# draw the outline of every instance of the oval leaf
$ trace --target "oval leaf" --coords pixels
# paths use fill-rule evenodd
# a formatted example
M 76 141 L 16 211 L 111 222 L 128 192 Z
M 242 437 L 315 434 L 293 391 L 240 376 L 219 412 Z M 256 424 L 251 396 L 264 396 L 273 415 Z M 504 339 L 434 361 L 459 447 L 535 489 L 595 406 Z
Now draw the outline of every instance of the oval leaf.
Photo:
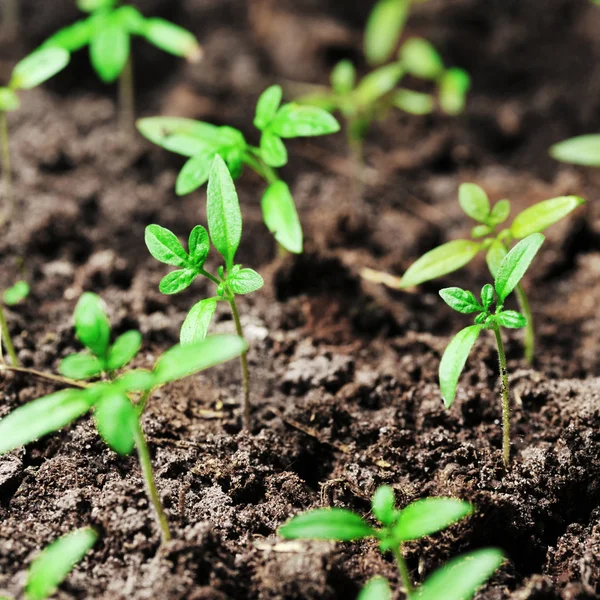
M 133 451 L 135 444 L 134 429 L 138 414 L 132 403 L 124 393 L 116 393 L 111 389 L 97 404 L 94 411 L 95 423 L 102 438 L 109 447 L 120 455 L 128 455 Z
M 166 20 L 158 18 L 151 18 L 146 20 L 144 30 L 144 37 L 152 44 L 164 51 L 174 55 L 186 58 L 190 62 L 198 62 L 202 56 L 202 50 L 195 36 L 185 29 Z
M 68 356 L 62 360 L 58 367 L 59 373 L 66 377 L 76 380 L 85 380 L 100 375 L 103 370 L 103 366 L 96 356 L 81 353 Z
M 118 337 L 109 350 L 107 360 L 107 370 L 113 371 L 121 368 L 128 364 L 138 353 L 141 347 L 142 339 L 140 332 L 133 330 L 125 333 Z
M 396 516 L 395 503 L 395 495 L 393 489 L 389 486 L 379 486 L 375 492 L 372 499 L 372 511 L 374 515 L 379 521 L 385 525 L 391 525 Z
M 109 344 L 111 329 L 109 321 L 105 311 L 104 305 L 100 297 L 93 293 L 89 292 L 85 292 L 80 298 L 76 306 L 74 313 L 74 322 L 76 335 L 80 342 L 98 356 L 105 356 Z
M 279 534 L 286 539 L 312 539 L 346 541 L 355 540 L 375 535 L 375 530 L 368 525 L 360 516 L 348 510 L 337 508 L 324 508 L 305 512 L 294 517 L 279 529 Z
M 188 245 L 190 257 L 195 266 L 202 267 L 210 250 L 210 242 L 208 233 L 204 227 L 200 225 L 196 225 L 190 233 L 188 241 Z
M 336 94 L 343 95 L 349 94 L 354 88 L 356 80 L 356 69 L 350 60 L 341 60 L 334 68 L 331 75 L 331 85 L 333 90 Z
M 159 285 L 159 290 L 166 295 L 172 295 L 180 292 L 189 287 L 194 280 L 198 276 L 198 272 L 194 269 L 180 269 L 172 272 L 163 277 Z
M 440 387 L 445 406 L 448 408 L 452 405 L 455 397 L 458 380 L 463 370 L 470 352 L 483 326 L 481 325 L 472 325 L 462 330 L 455 336 L 446 349 L 442 357 L 439 368 L 439 375 Z
M 392 594 L 391 589 L 387 580 L 379 575 L 370 579 L 362 589 L 357 599 L 358 600 L 392 600 Z
M 284 166 L 288 160 L 288 155 L 287 150 L 281 138 L 267 130 L 261 135 L 260 146 L 261 156 L 267 165 L 276 168 Z
M 258 101 L 254 120 L 254 124 L 257 129 L 262 130 L 268 126 L 274 118 L 280 106 L 283 94 L 281 86 L 277 85 L 272 85 L 262 93 Z
M 242 269 L 233 274 L 227 279 L 227 283 L 231 290 L 236 294 L 247 294 L 258 290 L 264 286 L 264 279 L 254 270 L 247 268 L 246 269 Z
M 556 160 L 568 163 L 585 166 L 600 166 L 600 134 L 592 134 L 588 135 L 578 136 L 553 145 L 550 149 L 550 155 Z
M 488 197 L 485 191 L 478 185 L 471 183 L 462 183 L 459 188 L 459 204 L 464 212 L 473 219 L 482 223 L 486 223 L 490 214 L 490 205 Z
M 436 80 L 444 69 L 442 60 L 438 53 L 431 43 L 422 38 L 412 38 L 405 42 L 402 47 L 399 54 L 399 58 L 406 71 L 412 75 L 423 79 Z
M 25 281 L 22 280 L 17 282 L 12 286 L 6 290 L 3 295 L 3 299 L 4 303 L 8 306 L 12 306 L 16 305 L 26 298 L 29 294 L 30 290 L 29 284 Z
M 549 226 L 559 221 L 566 216 L 576 208 L 586 201 L 577 196 L 564 196 L 547 200 L 537 203 L 521 212 L 514 220 L 510 228 L 511 232 L 516 239 L 522 239 L 533 233 L 541 232 Z
M 442 109 L 445 113 L 454 116 L 463 112 L 466 102 L 466 96 L 470 88 L 471 82 L 470 77 L 466 71 L 458 68 L 452 68 L 445 71 L 440 79 L 438 88 L 439 92 L 439 102 Z
M 60 30 L 54 34 L 44 43 L 43 48 L 50 47 L 63 49 L 70 53 L 80 50 L 90 42 L 94 29 L 94 19 L 89 18 L 77 22 Z
M 360 81 L 353 94 L 355 102 L 363 106 L 369 107 L 375 102 L 393 90 L 401 79 L 404 74 L 404 69 L 402 65 L 398 63 L 394 63 L 378 68 L 367 75 Z
M 50 47 L 37 50 L 19 62 L 14 68 L 9 86 L 14 89 L 31 89 L 39 85 L 52 77 L 64 68 L 68 63 L 70 59 L 69 53 L 65 49 L 54 47 Z
M 527 326 L 527 319 L 523 315 L 516 311 L 510 310 L 499 312 L 496 318 L 499 324 L 504 327 L 509 328 L 515 329 L 522 328 Z
M 488 310 L 492 304 L 494 300 L 495 293 L 494 288 L 491 284 L 485 284 L 482 289 L 480 295 L 483 307 Z
M 191 308 L 182 326 L 180 333 L 180 341 L 181 345 L 188 345 L 202 341 L 206 338 L 209 327 L 217 307 L 217 298 L 209 298 L 200 301 Z
M 364 48 L 365 56 L 371 65 L 381 64 L 391 57 L 400 38 L 410 11 L 410 0 L 378 0 L 370 14 L 365 29 Z
M 499 270 L 503 260 L 508 252 L 503 243 L 496 239 L 490 245 L 486 254 L 486 262 L 489 270 L 494 280 Z
M 277 113 L 270 126 L 271 131 L 280 137 L 285 138 L 307 137 L 324 135 L 336 132 L 340 130 L 340 126 L 337 120 L 328 112 L 320 108 L 313 106 L 308 106 L 291 103 L 283 106 Z
M 191 158 L 185 163 L 178 176 L 176 183 L 176 194 L 182 196 L 191 193 L 206 183 L 208 180 L 213 161 L 216 153 L 210 150 L 203 150 L 202 152 Z
M 421 115 L 430 114 L 434 108 L 434 99 L 430 94 L 422 93 L 407 89 L 400 89 L 394 93 L 392 100 L 393 105 L 406 112 L 415 115 Z
M 459 312 L 465 314 L 469 314 L 482 311 L 483 307 L 477 300 L 472 292 L 455 287 L 441 289 L 439 293 L 442 298 L 450 307 Z
M 303 233 L 294 201 L 288 186 L 284 181 L 277 181 L 269 186 L 262 196 L 261 204 L 264 222 L 269 230 L 283 247 L 290 252 L 298 254 L 302 253 L 303 247 Z
M 146 227 L 145 232 L 145 243 L 151 255 L 160 262 L 170 265 L 180 267 L 186 266 L 188 262 L 188 254 L 185 250 L 177 237 L 171 231 L 156 224 L 153 224 Z
M 494 206 L 490 214 L 489 222 L 493 225 L 498 225 L 504 222 L 510 214 L 511 206 L 510 200 L 504 199 L 498 201 Z
M 112 83 L 117 79 L 123 70 L 129 57 L 130 51 L 130 37 L 128 32 L 117 22 L 108 20 L 93 36 L 90 43 L 90 56 L 92 64 L 100 79 L 105 83 Z

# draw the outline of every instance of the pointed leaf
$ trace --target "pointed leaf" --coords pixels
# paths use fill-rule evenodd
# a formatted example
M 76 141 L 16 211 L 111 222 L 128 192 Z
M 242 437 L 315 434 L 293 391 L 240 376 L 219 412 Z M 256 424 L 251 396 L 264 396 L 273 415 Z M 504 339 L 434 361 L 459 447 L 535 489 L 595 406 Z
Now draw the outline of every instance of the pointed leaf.
M 114 385 L 120 390 L 126 393 L 133 391 L 146 391 L 151 390 L 154 386 L 154 376 L 150 371 L 143 369 L 132 369 L 134 370 L 129 370 L 115 380 Z
M 271 122 L 274 118 L 280 106 L 283 94 L 281 86 L 277 85 L 272 85 L 263 92 L 258 100 L 254 122 L 255 127 L 260 130 L 264 130 Z
M 358 515 L 348 510 L 337 508 L 326 508 L 312 510 L 298 515 L 294 517 L 279 529 L 279 534 L 286 539 L 315 539 L 326 540 L 349 541 L 374 536 L 376 532 Z
M 472 292 L 457 287 L 443 288 L 439 293 L 442 298 L 450 307 L 459 312 L 465 314 L 469 314 L 482 311 L 483 307 L 477 300 Z
M 69 63 L 70 57 L 69 53 L 64 49 L 52 47 L 37 50 L 25 58 L 18 62 L 13 71 L 9 86 L 11 89 L 22 89 L 27 90 L 36 87 L 52 77 L 60 71 Z
M 495 296 L 494 287 L 490 284 L 485 284 L 483 287 L 480 295 L 483 307 L 487 310 L 492 304 L 494 300 L 494 294 Z
M 163 277 L 159 285 L 159 290 L 166 295 L 172 295 L 180 292 L 189 287 L 194 280 L 198 276 L 198 272 L 194 269 L 180 269 L 172 272 Z
M 383 577 L 377 576 L 370 579 L 362 589 L 357 599 L 358 600 L 392 600 L 392 593 L 388 581 Z
M 156 224 L 153 224 L 146 227 L 145 232 L 145 243 L 150 253 L 156 260 L 169 265 L 180 267 L 188 265 L 188 254 L 185 250 L 177 237 L 171 231 Z
M 49 38 L 43 45 L 43 48 L 50 47 L 63 49 L 70 53 L 76 52 L 86 46 L 90 41 L 94 31 L 94 19 L 89 18 L 77 22 L 58 31 Z
M 457 383 L 466 363 L 467 358 L 483 327 L 482 325 L 472 325 L 462 330 L 455 336 L 446 349 L 442 357 L 439 368 L 439 377 L 441 392 L 446 408 L 451 406 L 455 398 Z
M 105 356 L 109 344 L 111 329 L 103 303 L 100 297 L 93 293 L 89 292 L 84 292 L 80 298 L 76 306 L 74 313 L 74 320 L 76 336 L 82 344 L 88 348 L 97 356 Z
M 397 62 L 392 64 L 380 67 L 362 78 L 355 90 L 353 94 L 354 99 L 359 105 L 369 107 L 375 102 L 393 90 L 402 78 L 405 72 L 403 66 Z
M 462 183 L 459 188 L 459 204 L 464 212 L 473 219 L 482 223 L 486 223 L 490 214 L 490 204 L 486 192 L 478 185 L 471 183 Z
M 246 267 L 229 276 L 227 280 L 227 283 L 230 289 L 236 294 L 246 294 L 254 292 L 263 287 L 264 283 L 263 278 L 255 271 Z
M 496 277 L 503 260 L 508 252 L 503 243 L 498 240 L 494 240 L 489 247 L 486 256 L 486 262 L 492 277 Z
M 269 131 L 265 131 L 261 137 L 260 146 L 261 156 L 267 165 L 276 168 L 284 166 L 288 161 L 288 154 L 285 145 L 280 137 L 274 134 Z
M 523 315 L 516 311 L 510 310 L 500 312 L 496 317 L 499 324 L 503 327 L 515 329 L 522 328 L 527 326 L 527 319 Z
M 442 109 L 446 114 L 455 116 L 463 112 L 466 102 L 466 97 L 471 85 L 470 77 L 467 72 L 462 69 L 456 68 L 452 68 L 445 71 L 439 82 L 439 102 Z
M 510 214 L 511 208 L 511 204 L 509 200 L 504 199 L 497 202 L 494 206 L 490 214 L 489 222 L 493 225 L 498 225 L 502 223 L 507 219 Z
M 117 393 L 112 390 L 100 399 L 95 408 L 94 415 L 96 426 L 102 438 L 111 449 L 122 455 L 128 455 L 133 451 L 135 444 L 134 429 L 138 416 L 137 411 L 127 396 L 123 393 Z
M 3 299 L 4 303 L 8 306 L 13 306 L 18 304 L 28 296 L 30 291 L 30 286 L 26 281 L 22 280 L 17 282 L 12 286 L 6 290 L 3 295 Z
M 444 70 L 444 66 L 442 60 L 437 51 L 430 42 L 422 38 L 411 38 L 403 44 L 399 54 L 399 58 L 406 71 L 412 75 L 424 79 L 433 80 L 437 79 Z
M 492 232 L 492 228 L 487 225 L 480 224 L 474 227 L 471 232 L 472 237 L 476 239 L 479 238 L 484 237 L 488 235 Z
M 105 83 L 112 83 L 119 77 L 125 66 L 129 57 L 130 51 L 130 37 L 128 32 L 116 21 L 107 20 L 103 27 L 98 30 L 93 36 L 90 43 L 90 56 L 92 64 L 100 79 Z
M 350 60 L 341 60 L 334 68 L 331 75 L 331 85 L 333 90 L 336 94 L 343 95 L 349 94 L 354 88 L 356 81 L 356 69 Z
M 58 369 L 60 374 L 71 379 L 78 380 L 85 380 L 100 375 L 103 370 L 103 366 L 96 356 L 90 354 L 78 353 L 66 357 L 61 362 Z
M 589 134 L 575 137 L 561 142 L 554 145 L 550 148 L 550 154 L 554 159 L 562 162 L 585 166 L 600 166 L 600 134 Z
M 294 201 L 288 186 L 284 181 L 277 181 L 269 186 L 263 195 L 261 204 L 264 221 L 267 227 L 282 246 L 290 252 L 298 254 L 302 253 L 303 247 L 303 233 Z
M 380 64 L 387 61 L 391 57 L 400 38 L 410 11 L 410 0 L 378 0 L 370 14 L 365 28 L 364 51 L 368 61 L 372 65 Z
M 340 126 L 336 119 L 328 112 L 320 108 L 313 106 L 308 106 L 291 103 L 283 106 L 278 111 L 270 126 L 271 131 L 282 138 L 289 138 L 319 136 L 334 133 L 340 130 Z
M 422 93 L 407 89 L 400 89 L 394 93 L 392 100 L 393 105 L 402 110 L 408 113 L 416 115 L 423 115 L 433 113 L 434 105 L 434 99 L 430 94 Z
M 176 183 L 176 195 L 181 196 L 191 193 L 203 185 L 208 181 L 209 175 L 216 152 L 209 150 L 203 150 L 202 152 L 191 158 L 185 163 L 178 176 Z
M 559 221 L 585 202 L 586 201 L 577 196 L 564 196 L 547 200 L 537 203 L 521 212 L 514 220 L 510 228 L 511 232 L 516 239 L 522 239 L 533 233 L 541 232 L 548 227 Z
M 191 231 L 188 242 L 188 246 L 190 258 L 194 264 L 199 267 L 202 267 L 210 250 L 210 242 L 207 230 L 202 225 L 198 225 Z
M 138 353 L 141 347 L 142 341 L 142 337 L 139 331 L 132 330 L 125 333 L 118 337 L 109 350 L 107 360 L 107 370 L 113 371 L 121 368 L 128 364 Z
M 209 298 L 200 301 L 191 308 L 182 326 L 180 334 L 180 341 L 181 345 L 187 345 L 199 342 L 205 339 L 207 335 L 209 327 L 217 307 L 217 298 Z
M 186 58 L 190 62 L 198 62 L 202 56 L 202 51 L 197 39 L 194 35 L 185 29 L 166 20 L 159 18 L 146 19 L 144 30 L 144 36 L 147 41 L 164 51 L 173 55 Z
M 389 486 L 385 485 L 377 488 L 372 499 L 372 511 L 375 517 L 382 523 L 387 526 L 391 525 L 396 516 L 395 501 L 395 495 L 393 489 Z

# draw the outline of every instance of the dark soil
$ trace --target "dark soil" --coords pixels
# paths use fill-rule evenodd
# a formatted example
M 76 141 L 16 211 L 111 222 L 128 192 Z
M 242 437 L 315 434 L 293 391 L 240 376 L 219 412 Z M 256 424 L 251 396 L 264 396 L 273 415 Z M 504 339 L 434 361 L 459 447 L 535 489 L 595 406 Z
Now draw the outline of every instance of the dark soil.
M 407 547 L 407 560 L 416 580 L 463 551 L 495 544 L 510 558 L 477 597 L 481 600 L 580 600 L 600 597 L 600 220 L 598 172 L 557 165 L 547 157 L 548 145 L 571 135 L 599 130 L 600 9 L 583 0 L 432 0 L 416 9 L 408 30 L 433 40 L 449 63 L 465 66 L 475 81 L 466 115 L 459 118 L 394 116 L 371 132 L 367 152 L 374 182 L 357 198 L 342 136 L 290 143 L 291 163 L 282 172 L 294 191 L 307 237 L 305 256 L 280 258 L 260 216 L 261 183 L 248 173 L 238 181 L 246 228 L 239 259 L 263 273 L 268 285 L 242 302 L 243 320 L 251 346 L 254 431 L 240 432 L 238 365 L 225 365 L 155 393 L 143 425 L 150 439 L 159 486 L 176 538 L 162 549 L 135 458 L 120 458 L 104 446 L 89 419 L 0 459 L 0 593 L 19 595 L 30 560 L 43 545 L 74 528 L 90 524 L 101 530 L 101 540 L 63 585 L 57 598 L 149 599 L 354 598 L 368 577 L 380 573 L 397 583 L 395 565 L 374 544 L 283 543 L 276 528 L 300 510 L 325 505 L 346 506 L 368 515 L 370 494 L 383 482 L 394 486 L 400 505 L 426 495 L 452 495 L 476 503 L 477 515 L 441 534 Z M 156 288 L 166 269 L 150 258 L 143 243 L 143 227 L 156 221 L 184 237 L 195 224 L 205 222 L 204 191 L 178 199 L 172 190 L 181 159 L 117 132 L 113 91 L 95 83 L 84 53 L 47 88 L 23 94 L 23 109 L 10 117 L 19 216 L 0 238 L 0 290 L 15 281 L 21 267 L 32 284 L 32 297 L 8 314 L 23 364 L 53 371 L 62 357 L 78 348 L 70 318 L 80 292 L 92 289 L 105 299 L 116 334 L 137 326 L 146 340 L 138 364 L 148 367 L 156 355 L 176 342 L 185 311 L 208 290 L 201 283 L 177 297 L 163 297 Z M 203 63 L 189 67 L 141 44 L 135 47 L 139 113 L 187 116 L 240 127 L 252 139 L 252 108 L 260 91 L 275 80 L 324 82 L 332 65 L 343 56 L 360 59 L 361 26 L 371 4 L 328 0 L 142 0 L 139 7 L 184 24 L 198 34 L 206 53 Z M 507 474 L 502 466 L 498 373 L 492 340 L 484 335 L 468 363 L 453 409 L 444 410 L 436 380 L 440 356 L 452 333 L 471 321 L 446 308 L 436 292 L 447 283 L 478 290 L 488 280 L 482 259 L 453 277 L 423 286 L 418 294 L 394 292 L 359 279 L 363 266 L 399 274 L 426 249 L 469 232 L 455 199 L 462 180 L 482 184 L 494 200 L 509 196 L 517 209 L 547 198 L 575 192 L 589 200 L 588 206 L 547 232 L 548 241 L 527 277 L 538 333 L 538 356 L 532 369 L 523 361 L 521 333 L 506 336 L 514 401 L 514 464 Z M 17 43 L 0 43 L 0 80 L 4 80 L 15 61 L 57 27 L 78 17 L 71 0 L 23 0 L 24 30 Z M 3 375 L 0 415 L 57 388 L 22 375 Z M 229 315 L 222 311 L 213 331 L 234 331 Z

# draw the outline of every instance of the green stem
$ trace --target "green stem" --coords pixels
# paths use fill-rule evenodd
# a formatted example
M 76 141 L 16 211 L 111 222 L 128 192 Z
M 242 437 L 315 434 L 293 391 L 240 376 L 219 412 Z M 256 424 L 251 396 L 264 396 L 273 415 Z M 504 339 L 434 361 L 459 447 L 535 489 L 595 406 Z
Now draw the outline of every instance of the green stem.
M 351 156 L 355 166 L 353 178 L 355 189 L 356 199 L 361 200 L 364 193 L 364 173 L 366 165 L 364 154 L 364 144 L 363 139 L 357 136 L 355 132 L 356 128 L 354 120 L 350 119 L 347 124 L 346 128 L 347 134 L 347 142 L 350 149 Z
M 532 312 L 528 298 L 521 284 L 519 284 L 515 289 L 517 297 L 521 310 L 527 321 L 525 332 L 525 357 L 529 364 L 533 363 L 535 351 L 535 336 Z
M 148 391 L 143 392 L 136 406 L 138 411 L 138 415 L 142 415 L 145 409 L 149 399 L 151 392 L 151 390 L 146 390 Z
M 121 130 L 131 135 L 134 130 L 135 112 L 135 100 L 133 74 L 133 62 L 131 52 L 119 79 L 119 117 Z
M 410 600 L 412 596 L 414 589 L 411 580 L 409 571 L 401 551 L 401 545 L 399 545 L 397 549 L 393 550 L 394 557 L 395 557 L 402 581 L 406 594 L 407 599 Z
M 242 374 L 243 394 L 243 424 L 245 429 L 249 431 L 251 427 L 250 400 L 249 365 L 248 367 L 247 351 L 242 354 L 240 358 Z M 228 300 L 229 302 L 236 329 L 237 335 L 244 339 L 244 336 L 239 314 L 235 300 L 235 296 Z
M 10 220 L 14 211 L 14 199 L 12 181 L 12 171 L 10 151 L 8 126 L 7 115 L 5 111 L 0 111 L 0 148 L 3 180 L 4 202 L 4 214 L 0 216 L 0 225 Z
M 171 539 L 171 534 L 167 518 L 162 505 L 155 481 L 148 446 L 139 419 L 134 427 L 134 436 L 140 464 L 148 496 L 154 508 L 156 518 L 161 531 L 162 542 L 165 543 Z
M 10 334 L 4 311 L 2 306 L 0 303 L 0 338 L 4 338 L 4 343 L 7 351 L 12 362 L 14 367 L 20 367 L 20 365 Z
M 499 324 L 494 320 L 493 328 L 497 344 L 501 382 L 502 402 L 503 441 L 503 460 L 505 467 L 508 467 L 510 462 L 510 409 L 509 386 L 506 357 Z
M 24 373 L 31 375 L 57 383 L 73 387 L 77 387 L 83 389 L 87 388 L 90 384 L 84 382 L 39 371 L 34 369 L 17 366 L 15 366 L 0 364 L 0 371 L 8 371 Z

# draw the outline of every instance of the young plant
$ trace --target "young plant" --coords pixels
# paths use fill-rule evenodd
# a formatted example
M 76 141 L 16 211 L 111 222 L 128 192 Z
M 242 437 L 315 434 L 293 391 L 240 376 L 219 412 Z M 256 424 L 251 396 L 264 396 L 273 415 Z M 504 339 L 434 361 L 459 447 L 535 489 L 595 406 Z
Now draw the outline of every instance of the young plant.
M 198 62 L 203 54 L 195 36 L 183 28 L 163 19 L 157 18 L 145 18 L 135 7 L 128 5 L 118 7 L 118 0 L 77 0 L 78 7 L 83 11 L 91 14 L 86 18 L 57 32 L 44 43 L 44 47 L 57 47 L 72 53 L 88 45 L 92 65 L 99 78 L 107 85 L 119 80 L 120 114 L 121 125 L 125 129 L 132 129 L 135 110 L 133 72 L 131 49 L 131 36 L 139 36 L 158 48 L 173 55 L 184 58 L 191 62 Z
M 442 289 L 439 293 L 443 300 L 453 309 L 464 314 L 476 314 L 475 324 L 460 331 L 453 339 L 446 349 L 441 360 L 439 370 L 440 388 L 446 408 L 451 406 L 455 397 L 458 380 L 471 350 L 481 331 L 487 329 L 494 333 L 497 346 L 501 384 L 503 436 L 503 462 L 507 468 L 510 461 L 510 396 L 506 357 L 500 328 L 521 328 L 527 325 L 527 318 L 516 311 L 504 309 L 504 303 L 510 294 L 518 285 L 544 241 L 544 236 L 539 233 L 533 233 L 516 244 L 505 256 L 498 267 L 494 285 L 486 284 L 482 289 L 479 302 L 472 292 L 455 287 Z
M 18 408 L 0 421 L 0 455 L 34 441 L 47 434 L 61 429 L 91 411 L 101 437 L 111 449 L 121 455 L 128 455 L 136 448 L 148 497 L 155 511 L 163 542 L 170 539 L 171 533 L 155 482 L 149 450 L 141 423 L 141 418 L 153 391 L 162 386 L 237 357 L 247 350 L 247 343 L 238 336 L 226 335 L 211 336 L 200 342 L 186 346 L 175 346 L 158 358 L 152 371 L 141 369 L 124 369 L 138 353 L 141 342 L 140 334 L 135 331 L 126 332 L 110 344 L 111 328 L 101 299 L 93 293 L 83 293 L 76 307 L 74 317 L 76 335 L 87 351 L 66 357 L 61 363 L 59 369 L 63 377 L 18 367 L 0 367 L 0 369 L 30 373 L 71 387 L 30 402 Z M 102 375 L 104 380 L 93 382 L 85 381 Z
M 57 539 L 39 553 L 32 563 L 28 571 L 24 594 L 25 600 L 45 600 L 54 594 L 76 564 L 80 562 L 97 541 L 98 535 L 94 528 L 86 527 L 67 534 Z M 0 597 L 0 600 L 12 600 L 7 597 Z
M 553 145 L 550 149 L 550 155 L 556 160 L 577 165 L 597 167 L 600 166 L 600 134 L 588 134 L 568 139 Z
M 187 195 L 207 183 L 214 158 L 219 155 L 226 163 L 234 180 L 241 175 L 244 166 L 248 166 L 266 181 L 268 186 L 262 197 L 261 205 L 265 224 L 282 247 L 293 253 L 301 253 L 303 248 L 303 233 L 293 198 L 287 184 L 280 179 L 275 169 L 288 163 L 288 153 L 282 139 L 327 135 L 339 131 L 340 126 L 333 116 L 317 107 L 303 106 L 292 103 L 281 105 L 282 91 L 281 86 L 273 85 L 260 96 L 256 109 L 254 124 L 261 133 L 260 147 L 249 145 L 240 131 L 228 126 L 217 126 L 184 118 L 162 117 L 146 118 L 138 121 L 138 130 L 150 141 L 170 151 L 190 158 L 179 173 L 176 185 L 176 195 Z
M 12 363 L 15 366 L 19 366 L 19 361 L 9 332 L 8 325 L 2 304 L 0 302 L 0 363 L 4 363 L 4 359 L 2 351 L 2 345 L 3 343 Z M 7 306 L 15 306 L 25 299 L 28 295 L 30 290 L 29 285 L 26 281 L 20 280 L 4 292 L 3 297 L 3 303 Z
M 259 290 L 264 284 L 262 277 L 255 271 L 235 263 L 235 256 L 241 240 L 242 230 L 242 218 L 238 198 L 232 178 L 227 166 L 220 156 L 215 155 L 208 183 L 207 198 L 207 214 L 209 234 L 203 226 L 197 225 L 190 234 L 187 253 L 173 232 L 158 225 L 150 225 L 146 228 L 145 241 L 151 255 L 159 261 L 179 268 L 164 277 L 159 286 L 160 291 L 165 294 L 176 294 L 189 287 L 198 276 L 204 276 L 217 286 L 215 296 L 204 299 L 195 304 L 189 312 L 181 328 L 180 339 L 182 345 L 194 344 L 205 339 L 218 302 L 223 301 L 229 304 L 238 336 L 244 337 L 236 300 L 236 295 L 243 295 Z M 246 351 L 241 356 L 241 366 L 244 398 L 243 403 L 243 422 L 246 429 L 251 429 L 249 370 Z M 210 249 L 210 241 L 223 258 L 225 264 L 218 268 L 217 275 L 211 274 L 204 268 Z
M 393 488 L 381 485 L 376 491 L 372 500 L 372 511 L 381 527 L 373 527 L 360 516 L 349 510 L 338 508 L 315 509 L 296 516 L 278 530 L 285 539 L 299 539 L 349 541 L 371 538 L 378 540 L 380 549 L 383 553 L 391 551 L 396 561 L 406 597 L 410 600 L 468 600 L 500 565 L 504 557 L 500 551 L 491 549 L 476 552 L 461 558 L 438 570 L 420 586 L 415 589 L 412 578 L 403 556 L 402 547 L 405 542 L 419 539 L 442 530 L 471 514 L 473 510 L 472 504 L 456 499 L 439 497 L 421 499 L 401 509 L 396 509 Z M 381 600 L 392 597 L 388 582 L 384 578 L 378 577 L 369 581 L 359 596 L 359 600 Z M 457 584 L 456 590 L 439 588 L 440 579 Z M 455 569 L 457 564 L 461 564 L 469 562 L 469 568 L 460 567 L 460 577 L 456 577 Z
M 564 218 L 585 201 L 578 196 L 563 196 L 539 202 L 524 210 L 515 217 L 509 228 L 499 228 L 510 216 L 511 205 L 507 199 L 500 200 L 492 208 L 485 191 L 480 187 L 471 183 L 465 183 L 459 187 L 459 203 L 464 213 L 478 223 L 471 231 L 472 240 L 461 239 L 448 242 L 426 253 L 411 265 L 396 285 L 401 289 L 410 288 L 453 272 L 468 264 L 482 251 L 486 253 L 486 261 L 492 277 L 496 277 L 500 265 L 515 240 L 521 240 L 534 233 L 538 233 Z M 529 301 L 523 287 L 519 284 L 515 290 L 520 307 L 527 320 L 525 339 L 525 355 L 530 364 L 533 360 L 535 351 L 535 339 L 533 319 Z M 385 275 L 374 272 L 369 274 L 367 278 L 385 281 Z
M 12 186 L 12 172 L 7 113 L 17 110 L 20 106 L 20 101 L 17 91 L 33 89 L 51 78 L 65 67 L 69 61 L 69 55 L 66 51 L 59 49 L 43 49 L 34 52 L 16 64 L 13 70 L 7 87 L 0 87 L 0 158 L 2 170 L 4 206 L 0 215 L 0 225 L 9 220 L 14 212 L 14 198 Z

